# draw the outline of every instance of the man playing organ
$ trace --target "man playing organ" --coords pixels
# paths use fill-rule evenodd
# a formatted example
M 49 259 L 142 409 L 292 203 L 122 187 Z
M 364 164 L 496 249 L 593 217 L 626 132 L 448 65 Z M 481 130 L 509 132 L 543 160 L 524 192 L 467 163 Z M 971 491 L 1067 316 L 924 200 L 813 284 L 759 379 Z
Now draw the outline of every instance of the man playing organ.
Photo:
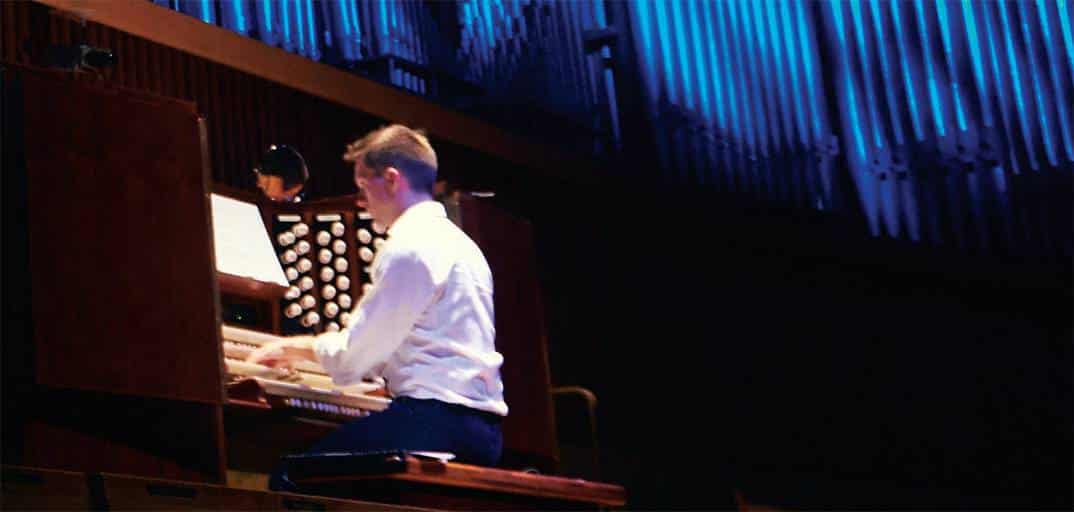
M 365 378 L 382 377 L 393 400 L 387 409 L 346 424 L 311 447 L 308 453 L 377 451 L 390 449 L 450 452 L 460 461 L 481 465 L 496 465 L 502 448 L 501 420 L 508 412 L 499 371 L 504 359 L 495 347 L 492 275 L 486 259 L 476 244 L 447 217 L 444 207 L 432 196 L 437 170 L 437 155 L 422 132 L 393 124 L 374 131 L 349 145 L 343 159 L 353 164 L 354 180 L 359 190 L 357 205 L 368 210 L 374 221 L 388 228 L 390 236 L 372 262 L 372 286 L 351 311 L 349 322 L 338 332 L 283 338 L 261 346 L 248 357 L 246 362 L 286 368 L 307 361 L 320 362 L 338 386 L 351 385 Z M 294 490 L 283 464 L 273 475 L 269 487 L 278 490 Z

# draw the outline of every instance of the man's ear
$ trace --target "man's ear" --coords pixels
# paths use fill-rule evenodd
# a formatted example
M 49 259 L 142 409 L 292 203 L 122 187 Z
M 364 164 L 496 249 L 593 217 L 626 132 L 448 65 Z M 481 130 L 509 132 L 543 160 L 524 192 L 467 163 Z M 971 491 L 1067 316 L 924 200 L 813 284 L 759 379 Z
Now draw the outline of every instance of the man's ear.
M 385 168 L 383 174 L 383 178 L 392 190 L 398 190 L 401 181 L 402 175 L 399 170 L 394 167 L 390 166 Z

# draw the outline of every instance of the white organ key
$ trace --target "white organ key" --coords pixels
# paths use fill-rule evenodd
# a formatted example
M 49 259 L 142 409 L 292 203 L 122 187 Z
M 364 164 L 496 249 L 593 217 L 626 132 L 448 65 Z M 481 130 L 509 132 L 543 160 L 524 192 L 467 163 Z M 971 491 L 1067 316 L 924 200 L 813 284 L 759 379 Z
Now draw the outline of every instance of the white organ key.
M 345 309 L 349 309 L 351 306 L 351 299 L 350 295 L 344 293 L 338 294 L 337 300 L 341 308 Z
M 350 285 L 350 280 L 347 276 L 343 275 L 339 275 L 336 279 L 336 285 L 337 289 L 341 291 L 345 291 L 349 289 Z
M 298 303 L 303 309 L 308 309 L 313 308 L 316 304 L 315 298 L 311 295 L 306 295 L 302 296 Z
M 291 285 L 284 294 L 284 298 L 288 300 L 292 300 L 296 299 L 301 295 L 301 291 L 298 286 Z
M 326 249 L 321 249 L 318 253 L 318 261 L 322 264 L 327 264 L 332 261 L 333 255 L 331 251 L 325 248 Z
M 287 248 L 280 256 L 281 261 L 286 264 L 292 263 L 296 261 L 298 257 L 297 253 L 293 250 Z
M 383 226 L 378 223 L 379 222 L 374 221 L 372 224 L 372 227 L 375 233 L 380 234 L 384 234 L 385 230 Z
M 333 252 L 338 255 L 343 255 L 346 251 L 346 243 L 342 240 L 336 240 L 332 246 Z
M 335 287 L 329 284 L 330 285 L 325 285 L 322 289 L 322 297 L 327 300 L 330 300 L 335 297 L 337 292 Z
M 304 276 L 299 280 L 298 285 L 301 291 L 307 291 L 313 288 L 314 282 L 312 278 L 308 276 Z
M 350 314 L 349 312 L 344 312 L 342 313 L 341 313 L 339 318 L 340 322 L 343 327 L 347 327 L 349 326 Z
M 304 223 L 298 223 L 291 227 L 293 233 L 298 237 L 302 237 L 306 236 L 309 232 L 309 226 Z
M 302 321 L 302 325 L 306 327 L 311 327 L 316 324 L 320 322 L 320 317 L 315 311 L 310 311 L 304 316 Z
M 289 281 L 293 281 L 299 278 L 299 272 L 293 267 L 290 266 L 285 269 L 285 275 Z
M 385 243 L 385 239 L 381 238 L 376 238 L 373 243 L 373 246 L 375 250 L 379 251 Z

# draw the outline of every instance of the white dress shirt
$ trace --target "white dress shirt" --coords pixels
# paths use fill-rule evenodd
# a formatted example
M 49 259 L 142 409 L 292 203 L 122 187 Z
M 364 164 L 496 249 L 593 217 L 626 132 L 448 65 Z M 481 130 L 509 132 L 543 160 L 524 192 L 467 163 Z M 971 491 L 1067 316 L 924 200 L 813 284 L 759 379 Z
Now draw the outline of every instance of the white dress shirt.
M 354 384 L 364 377 L 383 376 L 392 395 L 441 400 L 505 416 L 507 412 L 500 372 L 504 357 L 496 351 L 491 269 L 477 245 L 447 217 L 443 205 L 434 201 L 425 201 L 409 207 L 390 227 L 390 237 L 378 252 L 372 265 L 372 287 L 355 306 L 348 326 L 339 332 L 322 334 L 315 339 L 314 351 L 335 382 L 340 385 Z

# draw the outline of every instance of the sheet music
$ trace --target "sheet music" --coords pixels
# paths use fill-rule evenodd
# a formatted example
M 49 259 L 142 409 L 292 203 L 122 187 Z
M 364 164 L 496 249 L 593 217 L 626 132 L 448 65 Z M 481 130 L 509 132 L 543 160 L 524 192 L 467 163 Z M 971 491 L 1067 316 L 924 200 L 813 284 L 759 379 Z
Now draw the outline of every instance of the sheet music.
M 287 286 L 288 282 L 271 241 L 257 205 L 211 193 L 211 203 L 217 271 L 225 273 Z

